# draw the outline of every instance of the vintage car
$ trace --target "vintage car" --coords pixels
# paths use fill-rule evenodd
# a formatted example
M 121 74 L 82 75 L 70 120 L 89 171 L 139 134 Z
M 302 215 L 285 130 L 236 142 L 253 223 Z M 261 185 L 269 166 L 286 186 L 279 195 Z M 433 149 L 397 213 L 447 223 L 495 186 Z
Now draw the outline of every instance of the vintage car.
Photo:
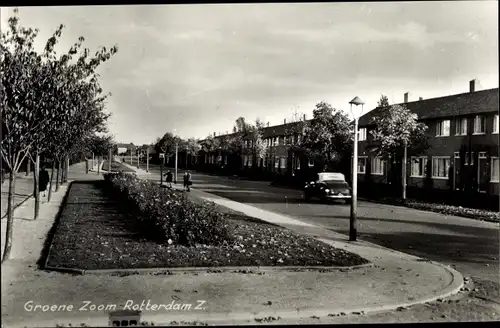
M 349 185 L 345 180 L 345 176 L 340 173 L 327 172 L 317 173 L 317 178 L 315 181 L 311 181 L 305 184 L 304 189 L 304 197 L 307 202 L 313 198 L 317 198 L 323 201 L 332 200 L 343 200 L 347 203 L 351 203 L 351 189 Z

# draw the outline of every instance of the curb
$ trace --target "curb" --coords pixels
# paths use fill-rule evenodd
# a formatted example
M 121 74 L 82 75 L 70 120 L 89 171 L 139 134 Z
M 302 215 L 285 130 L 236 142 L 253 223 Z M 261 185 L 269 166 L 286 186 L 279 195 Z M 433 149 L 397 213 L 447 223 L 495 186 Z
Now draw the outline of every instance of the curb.
M 365 268 L 373 267 L 374 264 L 370 262 L 365 264 L 341 267 L 342 266 L 282 266 L 278 267 L 268 266 L 251 266 L 201 267 L 184 267 L 162 268 L 147 268 L 125 269 L 93 269 L 89 270 L 73 268 L 46 266 L 42 269 L 64 273 L 70 273 L 84 275 L 111 275 L 126 274 L 130 275 L 165 274 L 191 273 L 234 273 L 257 274 L 264 272 L 273 272 L 292 271 L 296 272 L 311 271 L 348 271 Z

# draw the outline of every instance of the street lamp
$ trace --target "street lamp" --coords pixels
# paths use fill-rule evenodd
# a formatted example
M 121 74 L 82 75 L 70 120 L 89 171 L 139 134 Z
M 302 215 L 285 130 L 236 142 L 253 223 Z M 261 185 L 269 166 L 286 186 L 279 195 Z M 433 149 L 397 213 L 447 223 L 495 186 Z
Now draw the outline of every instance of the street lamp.
M 351 113 L 354 118 L 354 138 L 353 153 L 352 184 L 352 188 L 350 216 L 350 222 L 349 241 L 356 241 L 357 233 L 356 211 L 357 209 L 357 181 L 358 151 L 358 121 L 360 116 L 362 115 L 364 102 L 363 100 L 356 96 L 353 100 L 349 101 Z M 357 110 L 359 105 L 361 105 L 361 111 Z M 354 111 L 352 105 L 355 105 Z
M 178 170 L 178 139 L 176 133 L 176 129 L 174 129 L 175 147 L 175 171 L 174 184 L 177 184 Z

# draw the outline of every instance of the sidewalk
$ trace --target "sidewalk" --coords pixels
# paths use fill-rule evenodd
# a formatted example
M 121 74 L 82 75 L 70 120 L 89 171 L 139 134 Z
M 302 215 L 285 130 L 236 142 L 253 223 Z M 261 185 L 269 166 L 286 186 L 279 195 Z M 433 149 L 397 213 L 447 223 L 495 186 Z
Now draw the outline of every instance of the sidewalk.
M 46 234 L 53 222 L 64 193 L 60 191 L 50 204 L 41 207 L 39 221 L 26 221 L 24 228 L 16 228 L 12 255 L 13 259 L 2 265 L 2 315 L 5 327 L 52 326 L 59 324 L 107 326 L 109 307 L 91 312 L 83 311 L 34 312 L 24 310 L 24 304 L 29 301 L 39 304 L 74 305 L 77 310 L 86 301 L 96 305 L 115 305 L 120 309 L 125 303 L 144 304 L 141 321 L 153 322 L 157 325 L 167 325 L 173 322 L 202 322 L 212 324 L 253 324 L 264 318 L 281 318 L 298 322 L 313 316 L 326 320 L 333 320 L 342 313 L 348 316 L 377 311 L 389 310 L 446 297 L 458 291 L 463 284 L 463 276 L 451 268 L 365 242 L 347 242 L 347 237 L 282 215 L 258 209 L 193 189 L 192 194 L 254 217 L 278 224 L 297 232 L 315 237 L 338 248 L 358 254 L 373 262 L 373 266 L 354 269 L 308 270 L 291 271 L 256 267 L 242 268 L 253 272 L 240 273 L 222 268 L 218 271 L 195 271 L 188 269 L 177 269 L 168 274 L 136 275 L 124 272 L 118 275 L 73 275 L 37 270 L 36 265 Z M 75 166 L 70 169 L 69 179 L 102 179 L 102 175 L 84 174 L 85 163 L 81 167 Z M 153 304 L 184 306 L 184 309 L 156 310 L 152 308 Z M 187 304 L 193 307 L 186 310 Z

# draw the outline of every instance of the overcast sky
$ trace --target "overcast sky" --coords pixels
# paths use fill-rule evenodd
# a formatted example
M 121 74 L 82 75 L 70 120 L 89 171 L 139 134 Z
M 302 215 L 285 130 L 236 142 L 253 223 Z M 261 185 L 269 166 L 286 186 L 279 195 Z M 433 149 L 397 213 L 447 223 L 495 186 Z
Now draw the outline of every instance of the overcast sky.
M 304 113 L 310 118 L 315 104 L 323 100 L 340 109 L 349 111 L 349 101 L 357 95 L 366 101 L 365 110 L 374 108 L 381 94 L 388 95 L 390 103 L 403 101 L 403 93 L 410 91 L 410 100 L 467 92 L 470 79 L 478 78 L 483 89 L 498 88 L 498 1 L 457 2 L 389 3 L 258 4 L 66 7 L 20 7 L 21 24 L 40 28 L 39 40 L 43 43 L 61 22 L 66 25 L 60 46 L 65 50 L 81 36 L 86 38 L 85 45 L 91 49 L 118 44 L 119 53 L 100 68 L 103 88 L 112 93 L 107 109 L 112 113 L 110 129 L 118 142 L 149 143 L 169 130 L 183 137 L 206 137 L 209 133 L 230 131 L 239 115 L 253 121 L 258 117 L 272 125 L 281 123 L 295 112 Z M 3 22 L 9 13 L 2 9 Z

